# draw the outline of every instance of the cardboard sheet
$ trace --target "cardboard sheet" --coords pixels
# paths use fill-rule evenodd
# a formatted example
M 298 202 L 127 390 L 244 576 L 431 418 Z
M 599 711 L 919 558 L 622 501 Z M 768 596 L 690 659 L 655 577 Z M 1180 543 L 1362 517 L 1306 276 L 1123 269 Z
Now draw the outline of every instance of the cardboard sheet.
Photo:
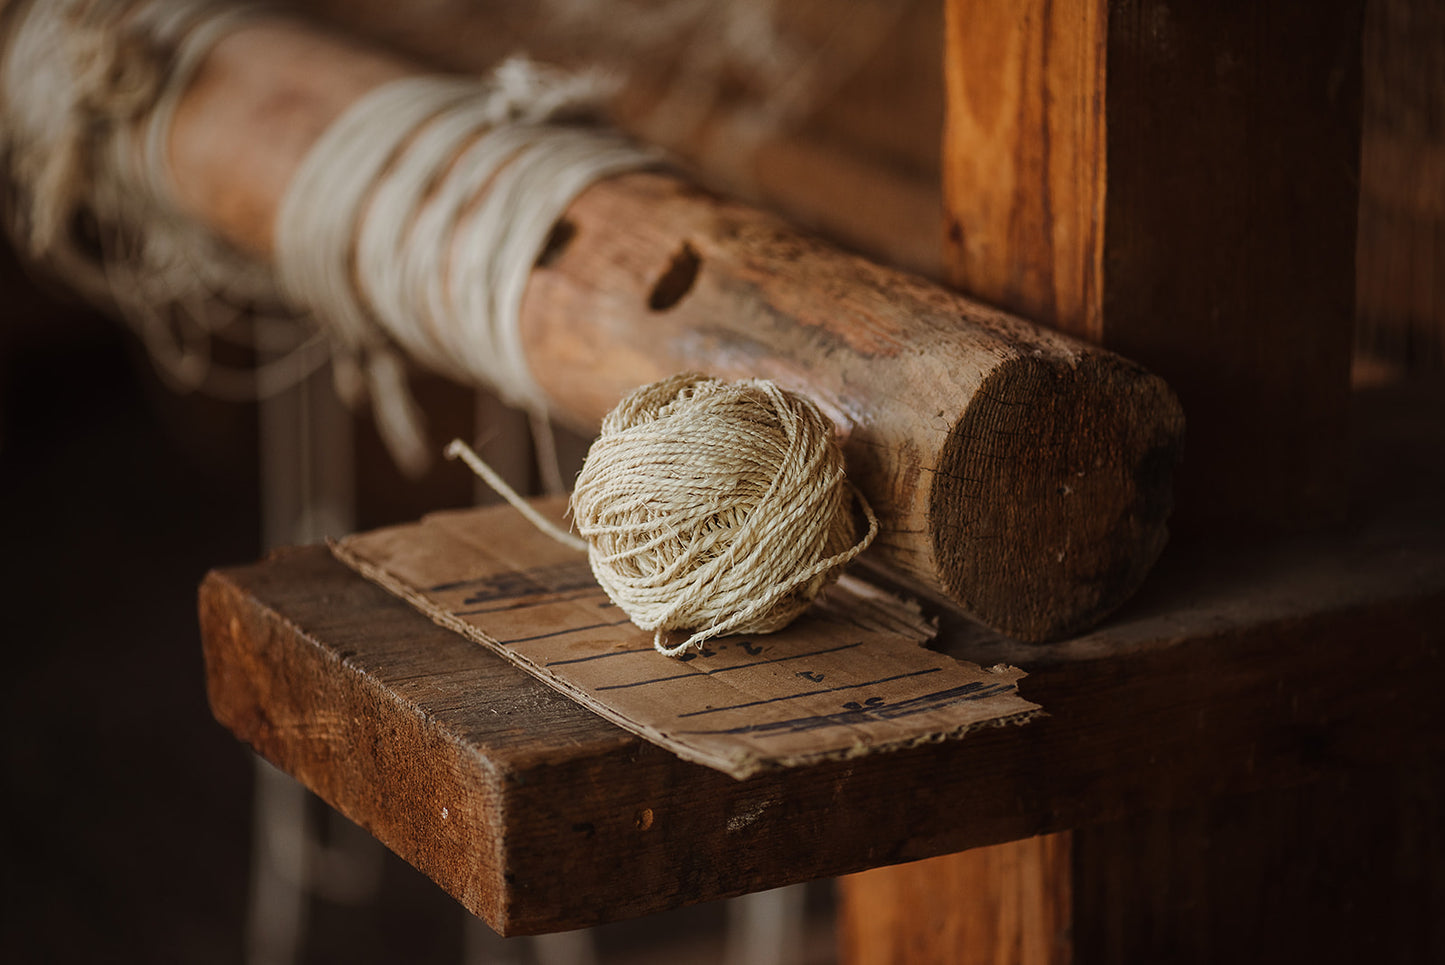
M 636 628 L 596 584 L 584 556 L 540 534 L 510 506 L 433 514 L 418 522 L 351 536 L 333 544 L 335 556 L 442 624 L 488 647 L 606 718 L 692 761 L 715 767 L 740 779 L 767 770 L 962 736 L 977 727 L 1027 721 L 1041 709 L 1016 693 L 1022 671 L 1003 666 L 983 670 L 923 647 L 934 631 L 915 606 L 846 576 L 790 627 L 773 635 L 721 637 L 680 659 L 664 657 L 652 648 L 652 633 Z M 563 501 L 539 501 L 539 508 L 560 519 Z

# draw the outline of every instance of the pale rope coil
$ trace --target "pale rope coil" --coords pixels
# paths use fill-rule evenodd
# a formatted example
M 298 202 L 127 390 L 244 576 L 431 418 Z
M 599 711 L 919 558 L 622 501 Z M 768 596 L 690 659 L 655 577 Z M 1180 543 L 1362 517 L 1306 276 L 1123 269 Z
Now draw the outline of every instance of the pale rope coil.
M 392 338 L 436 368 L 459 370 L 544 414 L 544 402 L 521 353 L 517 317 L 527 277 L 555 222 L 578 192 L 598 177 L 658 161 L 609 134 L 544 123 L 590 110 L 586 82 L 511 61 L 486 82 L 425 78 L 387 84 L 343 116 L 304 161 L 280 212 L 277 243 L 285 293 L 326 319 L 372 395 L 383 434 L 404 463 L 421 445 L 419 421 Z M 762 382 L 728 386 L 690 375 L 641 391 L 610 416 L 573 498 L 594 571 L 608 592 L 671 656 L 723 632 L 768 632 L 791 621 L 840 567 L 872 542 L 878 523 L 860 495 L 869 531 L 856 545 L 832 432 L 814 406 Z M 204 336 L 214 333 L 211 296 L 230 288 L 259 299 L 271 294 L 271 275 L 180 215 L 169 196 L 165 150 L 174 109 L 197 65 L 217 40 L 244 18 L 195 0 L 108 4 L 101 0 L 61 0 L 28 8 L 6 49 L 4 149 L 28 193 L 11 225 L 35 252 L 69 267 L 72 279 L 127 303 L 158 363 L 185 387 L 196 388 L 209 367 L 208 342 L 168 352 L 159 304 L 191 305 Z M 116 246 L 93 265 L 68 233 L 76 212 L 92 212 L 104 239 L 113 231 Z M 64 71 L 47 62 L 47 34 L 69 52 Z M 62 95 L 58 107 L 33 93 L 49 81 Z M 682 645 L 665 647 L 665 632 L 696 629 Z M 671 439 L 646 441 L 661 422 L 674 422 Z M 122 38 L 154 44 L 158 49 L 128 50 Z
M 370 93 L 327 128 L 293 177 L 276 217 L 276 262 L 279 285 L 288 298 L 324 316 L 338 345 L 334 375 L 338 395 L 353 408 L 369 393 L 380 433 L 401 466 L 416 474 L 427 462 L 420 429 L 421 415 L 406 387 L 404 370 L 356 291 L 352 278 L 352 244 L 360 207 L 406 137 L 420 124 L 467 95 L 467 85 L 457 79 L 418 77 L 399 80 Z
M 398 344 L 430 368 L 491 386 L 507 401 L 533 412 L 535 427 L 545 422 L 546 400 L 523 355 L 519 318 L 525 284 L 552 228 L 578 193 L 602 176 L 659 163 L 659 158 L 602 129 L 548 123 L 585 117 L 595 109 L 596 82 L 512 59 L 485 80 L 431 77 L 402 79 L 378 87 L 349 108 L 308 151 L 281 204 L 275 238 L 280 278 L 289 297 L 333 319 L 356 371 L 363 375 L 387 443 L 404 467 L 426 464 L 425 431 L 391 347 Z
M 91 300 L 114 305 L 146 345 L 159 374 L 175 389 L 241 400 L 270 395 L 303 378 L 327 361 L 324 339 L 305 330 L 280 304 L 268 268 L 230 248 L 180 213 L 171 195 L 166 148 L 176 105 L 204 57 L 221 37 L 250 20 L 253 8 L 191 0 L 36 0 L 10 8 L 3 68 L 0 139 L 14 192 L 5 222 L 21 248 L 75 285 Z M 280 358 L 253 369 L 224 368 L 211 361 L 211 342 L 244 319 L 256 326 L 287 331 L 296 347 Z M 88 253 L 74 230 L 81 216 L 93 224 L 101 249 L 98 258 Z
M 771 633 L 789 624 L 878 534 L 878 522 L 866 500 L 847 480 L 830 422 L 812 402 L 762 379 L 730 383 L 686 373 L 638 389 L 608 414 L 573 490 L 570 509 L 581 540 L 544 519 L 459 440 L 451 442 L 446 455 L 461 458 L 541 530 L 566 545 L 587 550 L 592 572 L 608 595 L 640 628 L 654 631 L 654 648 L 672 657 L 723 633 Z M 851 506 L 855 498 L 867 520 L 866 533 L 857 540 Z M 682 643 L 668 645 L 667 632 L 693 631 Z
M 239 399 L 269 395 L 310 374 L 332 357 L 338 389 L 351 401 L 370 394 L 382 436 L 402 467 L 417 473 L 427 461 L 420 413 L 410 393 L 398 343 L 444 373 L 489 385 L 530 410 L 540 451 L 549 452 L 545 403 L 522 354 L 517 318 L 526 279 L 555 221 L 578 192 L 600 176 L 657 163 L 659 159 L 601 130 L 581 131 L 550 123 L 592 118 L 601 90 L 595 77 L 546 70 L 523 60 L 510 60 L 484 81 L 466 78 L 409 78 L 386 85 L 342 116 L 305 160 L 278 213 L 279 274 L 232 249 L 180 212 L 171 195 L 166 149 L 175 108 L 200 62 L 220 38 L 250 18 L 249 9 L 192 0 L 34 0 L 8 13 L 0 142 L 19 190 L 6 222 L 25 248 L 95 300 L 115 304 L 144 341 L 160 374 L 174 387 Z M 257 307 L 273 306 L 256 323 L 299 329 L 300 310 L 310 310 L 324 331 L 297 338 L 295 351 L 254 371 L 221 369 L 210 360 L 211 340 Z M 104 250 L 97 261 L 71 229 L 81 212 L 95 224 Z M 543 461 L 549 490 L 561 489 L 560 471 Z M 440 117 L 435 135 L 412 140 Z M 448 166 L 465 149 L 467 163 Z

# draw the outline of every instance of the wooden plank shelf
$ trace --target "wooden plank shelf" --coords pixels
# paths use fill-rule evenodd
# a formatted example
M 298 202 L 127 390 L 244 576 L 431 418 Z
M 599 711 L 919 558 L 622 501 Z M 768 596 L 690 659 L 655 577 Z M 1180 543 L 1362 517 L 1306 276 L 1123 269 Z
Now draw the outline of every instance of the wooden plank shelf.
M 1047 647 L 1012 643 L 954 616 L 944 618 L 943 649 L 985 664 L 1005 659 L 1030 671 L 1020 690 L 1050 714 L 1026 726 L 989 731 L 955 741 L 737 781 L 675 757 L 616 728 L 354 574 L 319 546 L 283 552 L 259 564 L 212 572 L 201 587 L 200 607 L 210 700 L 220 722 L 425 873 L 504 935 L 563 930 L 776 886 L 1017 839 L 1230 794 L 1297 784 L 1322 775 L 1445 749 L 1445 646 L 1445 517 L 1420 474 L 1389 473 L 1373 451 L 1363 460 L 1373 479 L 1414 485 L 1415 499 L 1386 494 L 1367 501 L 1373 516 L 1335 534 L 1237 549 L 1172 546 L 1142 594 L 1103 629 Z M 1434 465 L 1441 451 L 1411 435 L 1392 450 Z

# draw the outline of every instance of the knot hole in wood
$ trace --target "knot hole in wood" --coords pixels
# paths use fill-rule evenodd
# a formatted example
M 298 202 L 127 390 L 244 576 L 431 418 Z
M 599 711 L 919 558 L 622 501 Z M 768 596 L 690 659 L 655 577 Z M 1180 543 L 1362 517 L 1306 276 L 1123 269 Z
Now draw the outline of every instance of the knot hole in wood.
M 666 311 L 678 304 L 688 293 L 693 286 L 701 266 L 701 258 L 690 243 L 684 242 L 672 257 L 668 266 L 654 284 L 648 299 L 648 308 L 655 312 Z

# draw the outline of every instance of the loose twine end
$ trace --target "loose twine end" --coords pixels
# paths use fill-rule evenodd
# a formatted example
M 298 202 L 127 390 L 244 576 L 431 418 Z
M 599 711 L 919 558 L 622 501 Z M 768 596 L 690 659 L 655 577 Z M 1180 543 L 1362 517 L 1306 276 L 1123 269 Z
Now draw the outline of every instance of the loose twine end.
M 588 542 L 557 526 L 534 508 L 503 480 L 501 476 L 460 439 L 454 439 L 445 447 L 444 456 L 450 460 L 461 459 L 471 471 L 485 482 L 539 530 L 556 541 L 580 552 L 587 552 Z

